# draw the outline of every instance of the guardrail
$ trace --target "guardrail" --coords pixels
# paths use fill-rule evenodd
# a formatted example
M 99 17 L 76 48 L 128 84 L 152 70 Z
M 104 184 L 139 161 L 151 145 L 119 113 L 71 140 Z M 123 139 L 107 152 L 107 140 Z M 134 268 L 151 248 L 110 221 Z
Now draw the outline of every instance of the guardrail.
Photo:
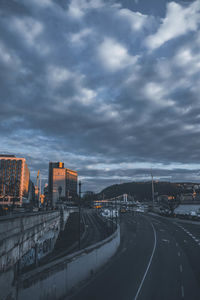
M 115 232 L 104 240 L 84 249 L 59 259 L 37 269 L 23 275 L 19 279 L 17 283 L 17 300 L 27 300 L 25 299 L 33 300 L 37 299 L 44 300 L 51 300 L 60 299 L 65 296 L 75 287 L 83 281 L 93 276 L 116 252 L 120 243 L 120 227 L 118 226 Z

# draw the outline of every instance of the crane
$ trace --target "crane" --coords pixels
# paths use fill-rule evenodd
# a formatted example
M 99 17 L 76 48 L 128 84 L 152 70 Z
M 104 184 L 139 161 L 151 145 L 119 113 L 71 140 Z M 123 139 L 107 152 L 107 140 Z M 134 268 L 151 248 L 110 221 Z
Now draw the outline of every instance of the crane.
M 35 193 L 38 204 L 39 206 L 39 201 L 40 197 L 39 192 L 39 180 L 40 170 L 38 170 L 37 175 L 36 184 L 35 189 Z
M 39 190 L 39 178 L 40 170 L 38 170 L 37 175 L 37 185 L 36 185 Z

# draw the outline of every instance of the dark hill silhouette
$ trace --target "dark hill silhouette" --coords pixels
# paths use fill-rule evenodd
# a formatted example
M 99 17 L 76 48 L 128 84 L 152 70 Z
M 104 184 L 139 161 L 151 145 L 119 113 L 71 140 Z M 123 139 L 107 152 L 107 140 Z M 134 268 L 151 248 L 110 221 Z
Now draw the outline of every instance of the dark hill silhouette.
M 104 193 L 104 198 L 110 198 L 121 195 L 125 193 L 135 197 L 135 199 L 141 201 L 141 200 L 145 200 L 147 201 L 152 199 L 152 184 L 149 180 L 149 182 L 133 182 L 118 184 L 113 185 L 108 187 L 104 189 L 99 193 L 99 197 L 101 197 Z M 158 193 L 158 195 L 171 195 L 175 196 L 180 193 L 181 189 L 181 187 L 179 183 L 164 182 L 154 182 L 154 187 L 155 193 Z

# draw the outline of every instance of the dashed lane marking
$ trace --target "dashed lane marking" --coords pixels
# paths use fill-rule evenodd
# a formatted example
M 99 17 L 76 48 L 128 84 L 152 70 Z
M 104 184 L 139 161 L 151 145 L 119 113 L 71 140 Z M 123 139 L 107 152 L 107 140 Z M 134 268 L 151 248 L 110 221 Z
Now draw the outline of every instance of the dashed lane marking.
M 184 288 L 182 284 L 181 289 L 181 295 L 183 299 L 184 297 Z
M 169 240 L 165 239 L 162 239 L 163 242 L 169 243 Z
M 182 226 L 178 226 L 183 229 L 185 233 L 187 233 L 196 243 L 197 241 L 197 243 L 200 247 L 200 240 L 193 235 L 193 234 L 183 227 Z M 186 243 L 185 239 L 184 242 Z
M 181 264 L 180 266 L 180 272 L 184 271 L 183 270 L 183 268 Z

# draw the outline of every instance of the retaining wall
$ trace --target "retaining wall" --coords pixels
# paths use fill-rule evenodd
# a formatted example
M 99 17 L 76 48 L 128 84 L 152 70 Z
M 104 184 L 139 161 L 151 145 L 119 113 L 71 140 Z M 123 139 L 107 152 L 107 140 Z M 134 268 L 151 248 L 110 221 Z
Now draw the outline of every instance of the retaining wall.
M 116 252 L 120 243 L 120 228 L 118 227 L 114 234 L 102 241 L 85 249 L 67 256 L 31 272 L 28 273 L 22 276 L 18 282 L 16 299 L 19 300 L 38 300 L 36 299 L 45 300 L 53 300 L 60 299 L 67 295 L 70 291 L 80 283 L 90 277 L 110 259 Z
M 32 248 L 33 248 L 40 238 L 42 238 L 45 233 L 50 231 L 54 232 L 56 239 L 60 229 L 60 214 L 59 210 L 54 212 L 49 212 L 38 214 L 19 216 L 11 218 L 1 219 L 0 224 L 0 272 L 5 271 L 12 267 L 16 262 Z

